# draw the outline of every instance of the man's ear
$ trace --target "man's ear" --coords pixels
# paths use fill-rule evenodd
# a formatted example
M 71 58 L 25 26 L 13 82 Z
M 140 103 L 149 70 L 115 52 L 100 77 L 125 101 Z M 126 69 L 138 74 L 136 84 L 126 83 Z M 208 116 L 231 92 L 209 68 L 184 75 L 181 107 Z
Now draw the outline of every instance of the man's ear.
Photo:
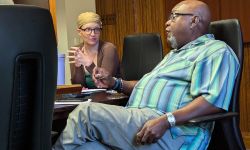
M 197 16 L 193 16 L 191 22 L 191 27 L 189 28 L 194 28 L 197 24 L 198 26 L 199 21 L 200 23 L 200 18 Z

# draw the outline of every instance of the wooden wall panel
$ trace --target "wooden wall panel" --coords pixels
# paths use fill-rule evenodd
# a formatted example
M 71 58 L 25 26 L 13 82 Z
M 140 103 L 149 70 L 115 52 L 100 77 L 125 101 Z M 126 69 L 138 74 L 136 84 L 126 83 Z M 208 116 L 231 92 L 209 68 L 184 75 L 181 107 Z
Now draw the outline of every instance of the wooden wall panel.
M 123 39 L 125 35 L 134 33 L 135 31 L 134 12 L 133 5 L 133 1 L 115 0 L 109 0 L 105 1 L 101 0 L 96 0 L 96 10 L 103 20 L 103 30 L 101 35 L 101 39 L 112 42 L 116 45 L 118 50 L 119 56 L 121 59 L 122 55 Z M 109 14 L 113 16 L 113 21 L 110 23 L 106 23 L 108 18 Z
M 250 43 L 246 44 L 245 43 L 244 50 L 244 54 L 243 71 L 241 84 L 240 91 L 240 115 L 241 130 L 244 132 L 249 132 L 250 134 L 250 99 L 249 101 L 250 95 Z
M 249 150 L 250 148 L 250 132 L 242 132 L 243 139 L 245 144 L 246 149 Z
M 246 147 L 250 149 L 250 108 L 250 99 L 249 101 L 250 95 L 250 43 L 246 43 L 248 44 L 244 44 L 244 55 L 243 70 L 241 83 L 240 92 L 240 127 L 243 134 L 243 139 L 245 143 Z
M 249 0 L 220 0 L 221 10 L 221 17 L 222 19 L 235 18 L 239 19 L 242 27 L 243 33 L 244 42 L 250 42 L 250 14 L 249 10 L 250 2 Z
M 123 44 L 123 40 L 126 35 L 145 32 L 155 32 L 160 33 L 162 38 L 163 46 L 165 46 L 165 29 L 164 25 L 166 20 L 165 7 L 165 0 L 125 0 L 127 1 L 121 0 L 106 0 L 108 1 L 100 0 L 96 0 L 96 9 L 97 13 L 101 15 L 102 18 L 106 18 L 105 16 L 112 14 L 115 18 L 115 22 L 112 24 L 104 24 L 103 26 L 102 39 L 113 42 L 118 48 L 119 55 L 121 59 L 122 54 Z
M 116 17 L 117 18 L 116 23 L 116 34 L 115 34 L 117 38 L 117 43 L 119 43 L 119 50 L 120 58 L 122 58 L 123 44 L 124 37 L 127 35 L 135 33 L 136 26 L 135 17 L 134 18 L 135 11 L 133 6 L 134 2 L 133 1 L 121 0 L 115 0 L 115 6 L 117 10 Z
M 203 1 L 207 4 L 208 4 L 209 7 L 211 12 L 211 20 L 213 21 L 221 19 L 220 18 L 220 1 L 218 0 L 201 0 Z
M 116 41 L 115 32 L 114 32 L 116 27 L 115 20 L 111 23 L 107 23 L 109 18 L 107 17 L 110 15 L 114 15 L 115 13 L 114 4 L 114 0 L 106 0 L 106 2 L 104 3 L 102 3 L 102 0 L 98 1 L 98 0 L 96 2 L 96 9 L 99 10 L 98 14 L 102 16 L 101 17 L 103 20 L 103 29 L 101 37 L 105 37 L 105 40 L 114 42 Z
M 182 0 L 125 0 L 127 1 L 121 0 L 96 0 L 96 9 L 97 13 L 101 15 L 102 18 L 106 20 L 108 15 L 113 15 L 115 18 L 113 24 L 106 24 L 104 23 L 103 27 L 103 31 L 101 37 L 104 40 L 111 41 L 117 46 L 120 58 L 121 58 L 122 54 L 123 44 L 123 39 L 126 35 L 131 34 L 147 32 L 155 32 L 161 35 L 164 50 L 164 54 L 169 53 L 169 47 L 166 41 L 165 26 L 165 22 L 166 22 L 174 5 L 175 5 Z M 213 10 L 212 14 L 213 20 L 218 20 L 219 16 L 220 16 L 219 11 L 219 1 L 210 0 L 206 0 L 206 2 Z M 102 22 L 106 22 L 105 20 Z
M 166 40 L 165 27 L 165 23 L 167 20 L 166 8 L 166 1 L 164 0 L 135 0 L 135 7 L 136 21 L 135 19 L 136 24 L 136 28 L 135 32 L 138 33 L 148 33 L 146 32 L 159 33 L 161 36 L 162 41 L 163 45 L 163 48 L 166 49 Z

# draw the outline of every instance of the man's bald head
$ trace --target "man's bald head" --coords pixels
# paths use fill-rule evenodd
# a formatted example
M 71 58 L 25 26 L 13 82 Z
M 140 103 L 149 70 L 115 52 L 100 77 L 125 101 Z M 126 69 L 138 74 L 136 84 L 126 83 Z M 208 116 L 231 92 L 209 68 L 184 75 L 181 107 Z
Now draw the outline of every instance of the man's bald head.
M 204 2 L 196 0 L 186 0 L 177 4 L 172 10 L 171 15 L 169 19 L 166 23 L 167 40 L 171 45 L 172 48 L 179 48 L 203 35 L 208 33 L 209 23 L 210 25 L 211 16 L 210 11 L 208 7 Z
M 211 21 L 211 13 L 209 8 L 207 4 L 201 1 L 195 0 L 186 0 L 177 4 L 173 9 L 174 10 L 180 8 L 178 7 L 182 7 L 182 9 L 184 9 L 188 12 L 194 14 L 194 15 L 199 17 L 199 22 L 198 26 L 201 33 L 204 34 L 208 32 L 208 28 Z

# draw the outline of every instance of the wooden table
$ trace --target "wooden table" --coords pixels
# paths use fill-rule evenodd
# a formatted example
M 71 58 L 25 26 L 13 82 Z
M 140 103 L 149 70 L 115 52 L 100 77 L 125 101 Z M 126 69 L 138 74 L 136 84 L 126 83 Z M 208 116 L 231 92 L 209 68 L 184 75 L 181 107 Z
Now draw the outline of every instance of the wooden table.
M 52 130 L 57 132 L 60 133 L 64 128 L 66 124 L 66 121 L 70 112 L 76 107 L 78 106 L 76 105 L 64 105 L 55 104 L 54 106 L 53 121 Z M 97 92 L 99 93 L 94 93 L 88 96 L 88 98 L 90 98 L 92 102 L 103 103 L 107 104 L 116 105 L 125 106 L 128 100 L 128 96 L 125 95 L 121 93 L 111 94 L 104 92 Z M 59 94 L 76 93 L 80 93 L 81 89 L 81 86 L 79 85 L 69 85 L 67 86 L 58 86 L 57 89 L 57 97 L 61 95 Z
M 75 84 L 73 85 L 58 85 L 57 88 L 56 93 L 57 95 L 71 93 L 80 93 L 82 88 L 80 84 Z
M 90 101 L 93 102 L 102 103 L 114 105 L 125 106 L 128 100 L 128 96 L 125 95 L 121 93 L 111 94 L 109 94 L 105 92 L 97 92 L 99 93 L 94 93 L 87 97 L 92 100 Z M 55 104 L 54 107 L 53 121 L 60 119 L 67 119 L 68 115 L 77 105 Z

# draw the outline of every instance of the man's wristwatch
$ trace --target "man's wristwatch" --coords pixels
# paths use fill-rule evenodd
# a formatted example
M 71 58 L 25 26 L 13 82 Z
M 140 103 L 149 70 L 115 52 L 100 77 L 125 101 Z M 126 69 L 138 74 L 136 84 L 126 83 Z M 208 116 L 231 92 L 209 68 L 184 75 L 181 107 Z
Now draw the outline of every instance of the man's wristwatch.
M 174 115 L 170 112 L 169 112 L 167 113 L 166 114 L 168 123 L 169 121 L 170 127 L 174 127 L 176 122 Z

